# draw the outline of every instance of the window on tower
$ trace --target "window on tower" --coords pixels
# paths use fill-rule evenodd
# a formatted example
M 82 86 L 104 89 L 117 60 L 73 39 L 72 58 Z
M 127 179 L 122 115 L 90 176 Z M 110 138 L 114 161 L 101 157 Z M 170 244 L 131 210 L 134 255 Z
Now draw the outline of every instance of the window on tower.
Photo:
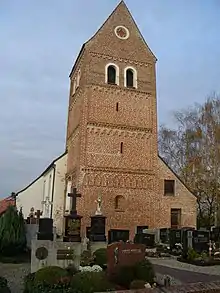
M 107 64 L 105 68 L 105 81 L 108 85 L 109 84 L 119 85 L 119 67 L 116 65 L 112 63 L 108 64 Z
M 134 87 L 134 78 L 133 71 L 130 69 L 129 68 L 126 72 L 126 81 L 127 87 Z
M 137 73 L 135 69 L 130 67 L 126 67 L 128 68 L 125 68 L 124 73 L 124 86 L 130 88 L 137 88 Z
M 113 66 L 109 66 L 108 69 L 108 84 L 116 84 L 116 71 L 114 67 Z

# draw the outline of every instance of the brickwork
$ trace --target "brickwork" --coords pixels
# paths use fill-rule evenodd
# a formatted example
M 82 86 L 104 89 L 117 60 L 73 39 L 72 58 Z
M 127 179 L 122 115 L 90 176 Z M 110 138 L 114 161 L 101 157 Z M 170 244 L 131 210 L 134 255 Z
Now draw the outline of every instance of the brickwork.
M 186 211 L 195 199 L 186 189 L 182 188 L 177 200 L 164 199 L 162 181 L 164 176 L 169 173 L 168 168 L 159 166 L 157 142 L 157 116 L 155 67 L 156 59 L 144 41 L 125 4 L 121 2 L 97 33 L 85 44 L 70 76 L 70 91 L 67 136 L 68 161 L 67 166 L 67 178 L 71 178 L 73 185 L 78 187 L 83 196 L 78 201 L 77 208 L 79 213 L 83 216 L 82 225 L 82 231 L 84 236 L 86 226 L 90 226 L 90 217 L 94 214 L 96 207 L 95 201 L 98 195 L 102 195 L 103 203 L 103 211 L 107 219 L 107 229 L 112 228 L 130 229 L 132 239 L 137 225 L 147 225 L 151 228 L 169 226 L 171 206 L 181 204 Z M 108 63 L 113 63 L 119 67 L 119 85 L 110 85 L 106 84 L 105 68 Z M 124 71 L 127 66 L 135 69 L 137 73 L 137 89 L 125 88 L 124 83 Z M 129 38 L 125 40 L 120 39 L 115 35 L 114 30 L 119 24 L 129 29 Z M 115 199 L 118 195 L 123 197 L 123 208 L 115 209 Z M 72 96 L 74 85 L 80 69 L 80 85 Z M 187 216 L 188 221 L 184 219 L 184 224 L 194 225 L 195 214 L 191 218 Z M 182 192 L 186 198 L 183 205 L 181 200 Z M 123 143 L 123 152 L 121 153 L 121 143 Z

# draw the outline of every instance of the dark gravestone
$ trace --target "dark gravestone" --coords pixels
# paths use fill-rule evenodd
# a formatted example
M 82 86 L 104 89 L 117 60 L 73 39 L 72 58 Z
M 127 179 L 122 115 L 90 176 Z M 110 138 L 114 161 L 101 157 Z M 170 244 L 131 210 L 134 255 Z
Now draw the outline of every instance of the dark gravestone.
M 202 231 L 196 230 L 192 232 L 193 238 L 193 248 L 196 252 L 200 253 L 204 251 L 207 252 L 209 251 L 209 245 L 210 235 L 209 231 Z
M 140 234 L 136 234 L 134 238 L 134 243 L 143 244 L 147 247 L 145 248 L 154 248 L 155 246 L 155 235 L 153 234 L 147 233 L 144 233 Z
M 168 228 L 161 228 L 160 231 L 160 242 L 165 244 L 169 244 L 170 242 L 170 229 Z
M 214 227 L 211 232 L 211 237 L 212 241 L 216 242 L 220 242 L 220 227 Z
M 106 217 L 101 215 L 91 216 L 91 224 L 90 237 L 90 241 L 95 242 L 97 241 L 104 242 L 106 241 L 105 230 Z
M 66 242 L 81 242 L 81 222 L 82 216 L 81 216 L 77 214 L 76 205 L 76 201 L 77 197 L 81 197 L 81 194 L 77 193 L 77 189 L 73 187 L 71 193 L 68 194 L 69 197 L 71 197 L 71 210 L 69 215 L 65 216 L 65 236 L 63 237 L 63 241 Z
M 129 230 L 112 229 L 108 231 L 108 243 L 110 244 L 116 242 L 123 241 L 125 242 L 129 240 Z
M 183 249 L 186 248 L 187 248 L 188 244 L 188 238 L 190 238 L 190 236 L 195 229 L 191 228 L 186 228 L 182 229 L 182 239 Z M 190 231 L 191 231 L 191 233 L 187 232 Z
M 40 240 L 49 240 L 53 241 L 53 219 L 49 218 L 40 218 L 39 221 L 39 229 L 37 235 L 37 239 Z
M 142 234 L 143 232 L 143 230 L 148 229 L 148 226 L 137 226 L 137 233 L 135 234 Z
M 67 215 L 69 216 L 65 216 L 65 235 L 63 239 L 64 242 L 81 242 L 81 218 L 83 217 L 76 215 Z
M 182 230 L 180 229 L 170 229 L 170 248 L 171 250 L 174 249 L 176 244 L 178 243 L 182 243 Z

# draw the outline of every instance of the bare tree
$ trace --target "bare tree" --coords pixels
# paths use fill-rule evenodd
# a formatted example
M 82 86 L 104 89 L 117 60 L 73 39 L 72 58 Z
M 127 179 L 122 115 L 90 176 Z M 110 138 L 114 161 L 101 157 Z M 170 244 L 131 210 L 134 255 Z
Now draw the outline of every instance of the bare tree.
M 220 197 L 220 183 L 219 179 L 220 173 L 220 98 L 214 94 L 201 105 L 194 105 L 192 108 L 174 113 L 176 124 L 176 129 L 170 129 L 163 125 L 160 127 L 159 136 L 159 152 L 166 162 L 180 177 L 193 192 L 197 198 L 198 206 L 198 219 L 203 226 L 211 227 L 214 223 L 216 216 L 220 213 L 216 213 L 216 209 L 218 205 Z M 220 222 L 215 220 L 216 224 Z

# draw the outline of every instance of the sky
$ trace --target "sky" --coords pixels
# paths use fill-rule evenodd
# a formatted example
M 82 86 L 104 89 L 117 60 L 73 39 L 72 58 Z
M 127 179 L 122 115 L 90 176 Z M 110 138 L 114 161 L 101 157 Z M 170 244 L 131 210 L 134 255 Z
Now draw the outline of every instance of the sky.
M 65 142 L 69 87 L 69 74 L 82 44 L 94 34 L 119 2 L 118 0 L 37 0 L 0 0 L 0 173 L 0 197 L 6 197 L 13 191 L 19 191 L 37 177 L 55 157 L 59 156 L 65 150 Z M 158 59 L 157 64 L 157 91 L 159 124 L 166 124 L 173 127 L 172 112 L 189 106 L 197 102 L 202 103 L 212 91 L 220 92 L 220 0 L 214 0 L 127 0 L 126 3 L 138 25 L 147 43 Z

